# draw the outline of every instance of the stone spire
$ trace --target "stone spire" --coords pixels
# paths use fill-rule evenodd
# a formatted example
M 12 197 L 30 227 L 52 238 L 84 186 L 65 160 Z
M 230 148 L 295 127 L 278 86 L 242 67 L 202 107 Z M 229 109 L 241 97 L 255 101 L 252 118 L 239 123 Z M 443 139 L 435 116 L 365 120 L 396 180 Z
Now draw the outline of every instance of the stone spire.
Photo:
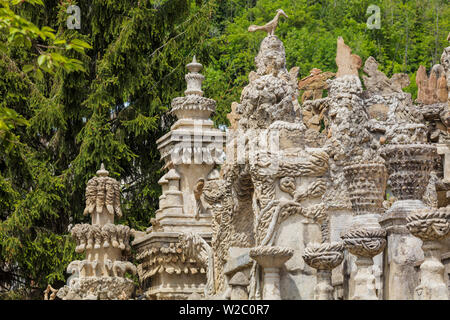
M 126 272 L 136 273 L 136 267 L 130 262 L 122 260 L 123 253 L 129 254 L 131 250 L 129 243 L 130 230 L 128 226 L 114 224 L 114 215 L 121 216 L 119 181 L 107 176 L 110 175 L 102 163 L 97 175 L 89 180 L 86 187 L 86 207 L 84 211 L 85 215 L 90 214 L 92 218 L 92 224 L 77 224 L 72 228 L 71 233 L 77 245 L 75 251 L 79 253 L 85 253 L 85 259 L 72 261 L 67 268 L 67 272 L 73 274 L 66 286 L 59 290 L 58 297 L 65 300 L 106 300 L 129 299 L 133 293 L 134 287 L 133 280 L 124 277 Z
M 197 256 L 190 256 L 190 250 L 179 239 L 184 239 L 185 234 L 192 233 L 197 241 L 206 249 L 211 238 L 211 214 L 204 202 L 203 183 L 213 177 L 217 165 L 222 163 L 224 156 L 223 145 L 225 140 L 223 132 L 215 128 L 210 116 L 216 107 L 216 101 L 203 96 L 202 83 L 205 78 L 200 72 L 203 67 L 194 56 L 191 62 L 186 65 L 188 72 L 185 76 L 187 87 L 185 96 L 173 98 L 171 112 L 178 120 L 172 125 L 171 130 L 157 141 L 159 151 L 165 164 L 164 169 L 170 169 L 159 181 L 162 191 L 155 219 L 151 221 L 152 227 L 147 229 L 146 233 L 137 235 L 133 244 L 137 252 L 137 258 L 140 264 L 138 268 L 140 281 L 145 284 L 143 288 L 146 296 L 151 299 L 183 299 L 193 294 L 204 294 L 208 266 L 205 261 Z
M 184 91 L 185 95 L 194 95 L 203 96 L 203 91 L 201 90 L 202 82 L 204 81 L 205 77 L 198 72 L 202 70 L 203 67 L 202 64 L 198 63 L 194 54 L 193 61 L 186 66 L 189 72 L 189 73 L 185 75 L 185 77 L 187 84 L 187 90 Z

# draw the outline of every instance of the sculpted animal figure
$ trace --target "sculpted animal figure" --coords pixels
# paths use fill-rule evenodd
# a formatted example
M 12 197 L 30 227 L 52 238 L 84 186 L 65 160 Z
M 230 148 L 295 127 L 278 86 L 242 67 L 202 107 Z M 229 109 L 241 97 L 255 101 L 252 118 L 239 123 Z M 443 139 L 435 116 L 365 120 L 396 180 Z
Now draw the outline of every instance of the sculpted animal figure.
M 278 24 L 279 19 L 280 15 L 282 15 L 287 18 L 289 17 L 286 14 L 282 9 L 278 9 L 276 15 L 273 20 L 272 20 L 263 26 L 251 25 L 248 29 L 249 32 L 262 31 L 266 31 L 270 37 L 271 36 L 274 35 L 275 30 Z
M 205 296 L 212 296 L 214 293 L 214 276 L 213 257 L 213 253 L 212 249 L 206 241 L 199 235 L 195 233 L 183 233 L 179 235 L 179 240 L 182 246 L 185 251 L 186 256 L 195 259 L 198 263 L 207 268 L 207 283 L 205 287 Z
M 124 277 L 125 273 L 128 271 L 134 275 L 135 275 L 137 270 L 135 266 L 130 262 L 126 261 L 115 261 L 113 264 L 112 268 L 113 272 L 116 277 Z

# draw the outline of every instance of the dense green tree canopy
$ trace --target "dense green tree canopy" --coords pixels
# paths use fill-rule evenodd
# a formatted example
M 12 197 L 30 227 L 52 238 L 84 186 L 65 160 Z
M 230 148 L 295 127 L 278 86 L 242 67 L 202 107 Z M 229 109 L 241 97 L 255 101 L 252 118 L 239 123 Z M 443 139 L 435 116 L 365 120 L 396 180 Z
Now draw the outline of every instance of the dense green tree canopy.
M 85 185 L 103 162 L 113 178 L 121 180 L 123 218 L 119 222 L 139 230 L 145 230 L 157 207 L 160 190 L 157 182 L 162 173 L 155 141 L 167 131 L 174 119 L 166 115 L 172 98 L 182 95 L 185 88 L 185 65 L 195 56 L 205 67 L 205 94 L 219 103 L 214 119 L 217 125 L 227 124 L 226 116 L 232 101 L 238 101 L 242 89 L 248 82 L 248 74 L 254 67 L 254 60 L 264 33 L 247 33 L 249 24 L 263 24 L 273 18 L 276 9 L 282 8 L 290 18 L 281 20 L 276 33 L 285 43 L 288 67 L 299 66 L 301 78 L 314 67 L 327 71 L 335 71 L 336 37 L 341 36 L 363 60 L 373 55 L 380 63 L 380 68 L 388 75 L 398 72 L 407 72 L 412 84 L 406 89 L 416 95 L 415 72 L 421 63 L 428 69 L 438 61 L 450 30 L 450 7 L 447 0 L 404 1 L 394 0 L 154 0 L 129 1 L 125 0 L 0 0 L 0 155 L 0 287 L 0 291 L 10 292 L 5 297 L 33 297 L 33 288 L 39 299 L 48 282 L 59 288 L 66 280 L 65 269 L 69 262 L 77 258 L 69 232 L 70 225 L 90 220 L 83 215 Z M 381 29 L 367 29 L 367 6 L 377 4 L 381 10 Z M 81 14 L 81 29 L 67 29 L 67 7 L 78 4 Z

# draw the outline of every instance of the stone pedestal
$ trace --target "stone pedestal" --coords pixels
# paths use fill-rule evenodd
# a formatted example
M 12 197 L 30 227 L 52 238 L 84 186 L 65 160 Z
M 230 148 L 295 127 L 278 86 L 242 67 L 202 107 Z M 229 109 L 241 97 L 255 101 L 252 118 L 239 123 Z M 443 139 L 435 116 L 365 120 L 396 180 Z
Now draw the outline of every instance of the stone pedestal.
M 420 285 L 415 289 L 414 299 L 419 300 L 448 300 L 449 296 L 447 284 L 445 277 L 445 268 L 441 261 L 441 250 L 442 246 L 439 241 L 448 236 L 450 229 L 450 210 L 447 208 L 442 208 L 438 209 L 425 209 L 419 210 L 407 216 L 407 226 L 410 232 L 417 237 L 421 238 L 423 242 L 422 248 L 424 252 L 424 261 L 420 267 Z
M 342 263 L 344 257 L 343 253 L 344 247 L 343 243 L 331 242 L 333 243 L 324 243 L 320 244 L 314 243 L 309 244 L 305 249 L 303 257 L 306 263 L 317 270 L 317 283 L 315 289 L 314 300 L 334 300 L 333 287 L 331 282 L 332 270 Z
M 356 263 L 357 267 L 357 272 L 353 280 L 355 284 L 355 288 L 353 296 L 350 298 L 353 300 L 375 300 L 379 299 L 376 292 L 375 285 L 375 278 L 372 271 L 373 263 L 373 257 L 381 253 L 385 247 L 386 241 L 386 233 L 384 229 L 366 228 L 359 227 L 359 228 L 348 230 L 342 237 L 346 246 L 350 252 L 357 257 Z
M 423 260 L 423 252 L 421 248 L 422 242 L 419 238 L 413 236 L 406 227 L 406 218 L 409 213 L 419 209 L 424 209 L 425 206 L 421 200 L 400 200 L 395 202 L 380 219 L 380 225 L 387 231 L 387 243 L 383 258 L 384 294 L 383 298 L 387 300 L 398 300 L 413 299 L 414 295 L 414 288 L 419 284 L 419 275 L 415 268 L 417 262 Z
M 290 259 L 293 254 L 293 250 L 289 248 L 273 247 L 256 247 L 250 251 L 250 257 L 256 261 L 263 269 L 264 276 L 263 277 L 263 300 L 281 300 L 280 289 L 280 269 L 286 261 Z
M 358 271 L 354 279 L 355 285 L 355 291 L 352 300 L 378 300 L 376 292 L 375 283 L 376 279 L 372 272 L 373 262 L 373 258 L 370 257 L 358 256 L 355 263 L 356 263 Z
M 386 228 L 388 239 L 383 266 L 384 278 L 384 298 L 392 300 L 412 299 L 414 294 L 413 288 L 417 286 L 419 279 L 414 267 L 417 262 L 423 259 L 423 253 L 420 248 L 421 240 L 412 236 L 406 229 L 406 217 L 412 212 L 425 208 L 422 198 L 428 182 L 433 164 L 433 159 L 436 155 L 436 147 L 423 143 L 414 144 L 393 144 L 384 146 L 381 150 L 381 155 L 385 158 L 389 174 L 390 185 L 394 196 L 397 200 L 393 204 L 380 219 L 380 224 Z M 398 132 L 399 137 L 405 135 L 404 130 Z M 411 125 L 404 128 L 416 128 Z

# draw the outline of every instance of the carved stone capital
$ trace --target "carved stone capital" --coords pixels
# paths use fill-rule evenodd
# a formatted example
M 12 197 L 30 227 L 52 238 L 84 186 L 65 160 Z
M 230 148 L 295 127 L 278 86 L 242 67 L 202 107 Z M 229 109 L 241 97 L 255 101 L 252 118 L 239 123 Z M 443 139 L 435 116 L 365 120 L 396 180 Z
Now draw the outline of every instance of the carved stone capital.
M 416 211 L 407 216 L 407 227 L 410 232 L 415 236 L 419 238 L 424 241 L 437 240 L 441 239 L 445 237 L 449 234 L 450 228 L 450 211 L 447 207 L 436 209 L 428 208 Z
M 263 268 L 280 268 L 285 262 L 291 258 L 293 254 L 293 250 L 290 248 L 274 246 L 260 246 L 254 248 L 250 250 L 249 255 L 252 259 L 256 260 Z
M 130 252 L 131 248 L 129 244 L 130 236 L 130 227 L 123 225 L 116 225 L 109 223 L 102 225 L 78 224 L 73 227 L 70 233 L 77 243 L 76 252 L 79 253 L 89 250 L 95 249 L 118 248 L 127 252 Z
M 341 242 L 333 242 L 331 243 L 309 243 L 305 249 L 302 257 L 307 264 L 312 267 L 318 270 L 331 270 L 335 268 L 342 262 L 343 258 L 344 244 Z
M 358 228 L 354 228 L 356 229 L 351 229 L 341 236 L 346 246 L 351 253 L 357 256 L 366 257 L 372 258 L 382 252 L 386 244 L 386 231 L 381 228 L 374 229 Z
M 400 200 L 411 200 L 416 199 L 421 200 L 426 189 L 433 165 L 433 161 L 436 154 L 436 147 L 429 144 L 389 144 L 381 147 L 381 156 L 385 158 L 390 178 L 390 185 L 394 196 Z

